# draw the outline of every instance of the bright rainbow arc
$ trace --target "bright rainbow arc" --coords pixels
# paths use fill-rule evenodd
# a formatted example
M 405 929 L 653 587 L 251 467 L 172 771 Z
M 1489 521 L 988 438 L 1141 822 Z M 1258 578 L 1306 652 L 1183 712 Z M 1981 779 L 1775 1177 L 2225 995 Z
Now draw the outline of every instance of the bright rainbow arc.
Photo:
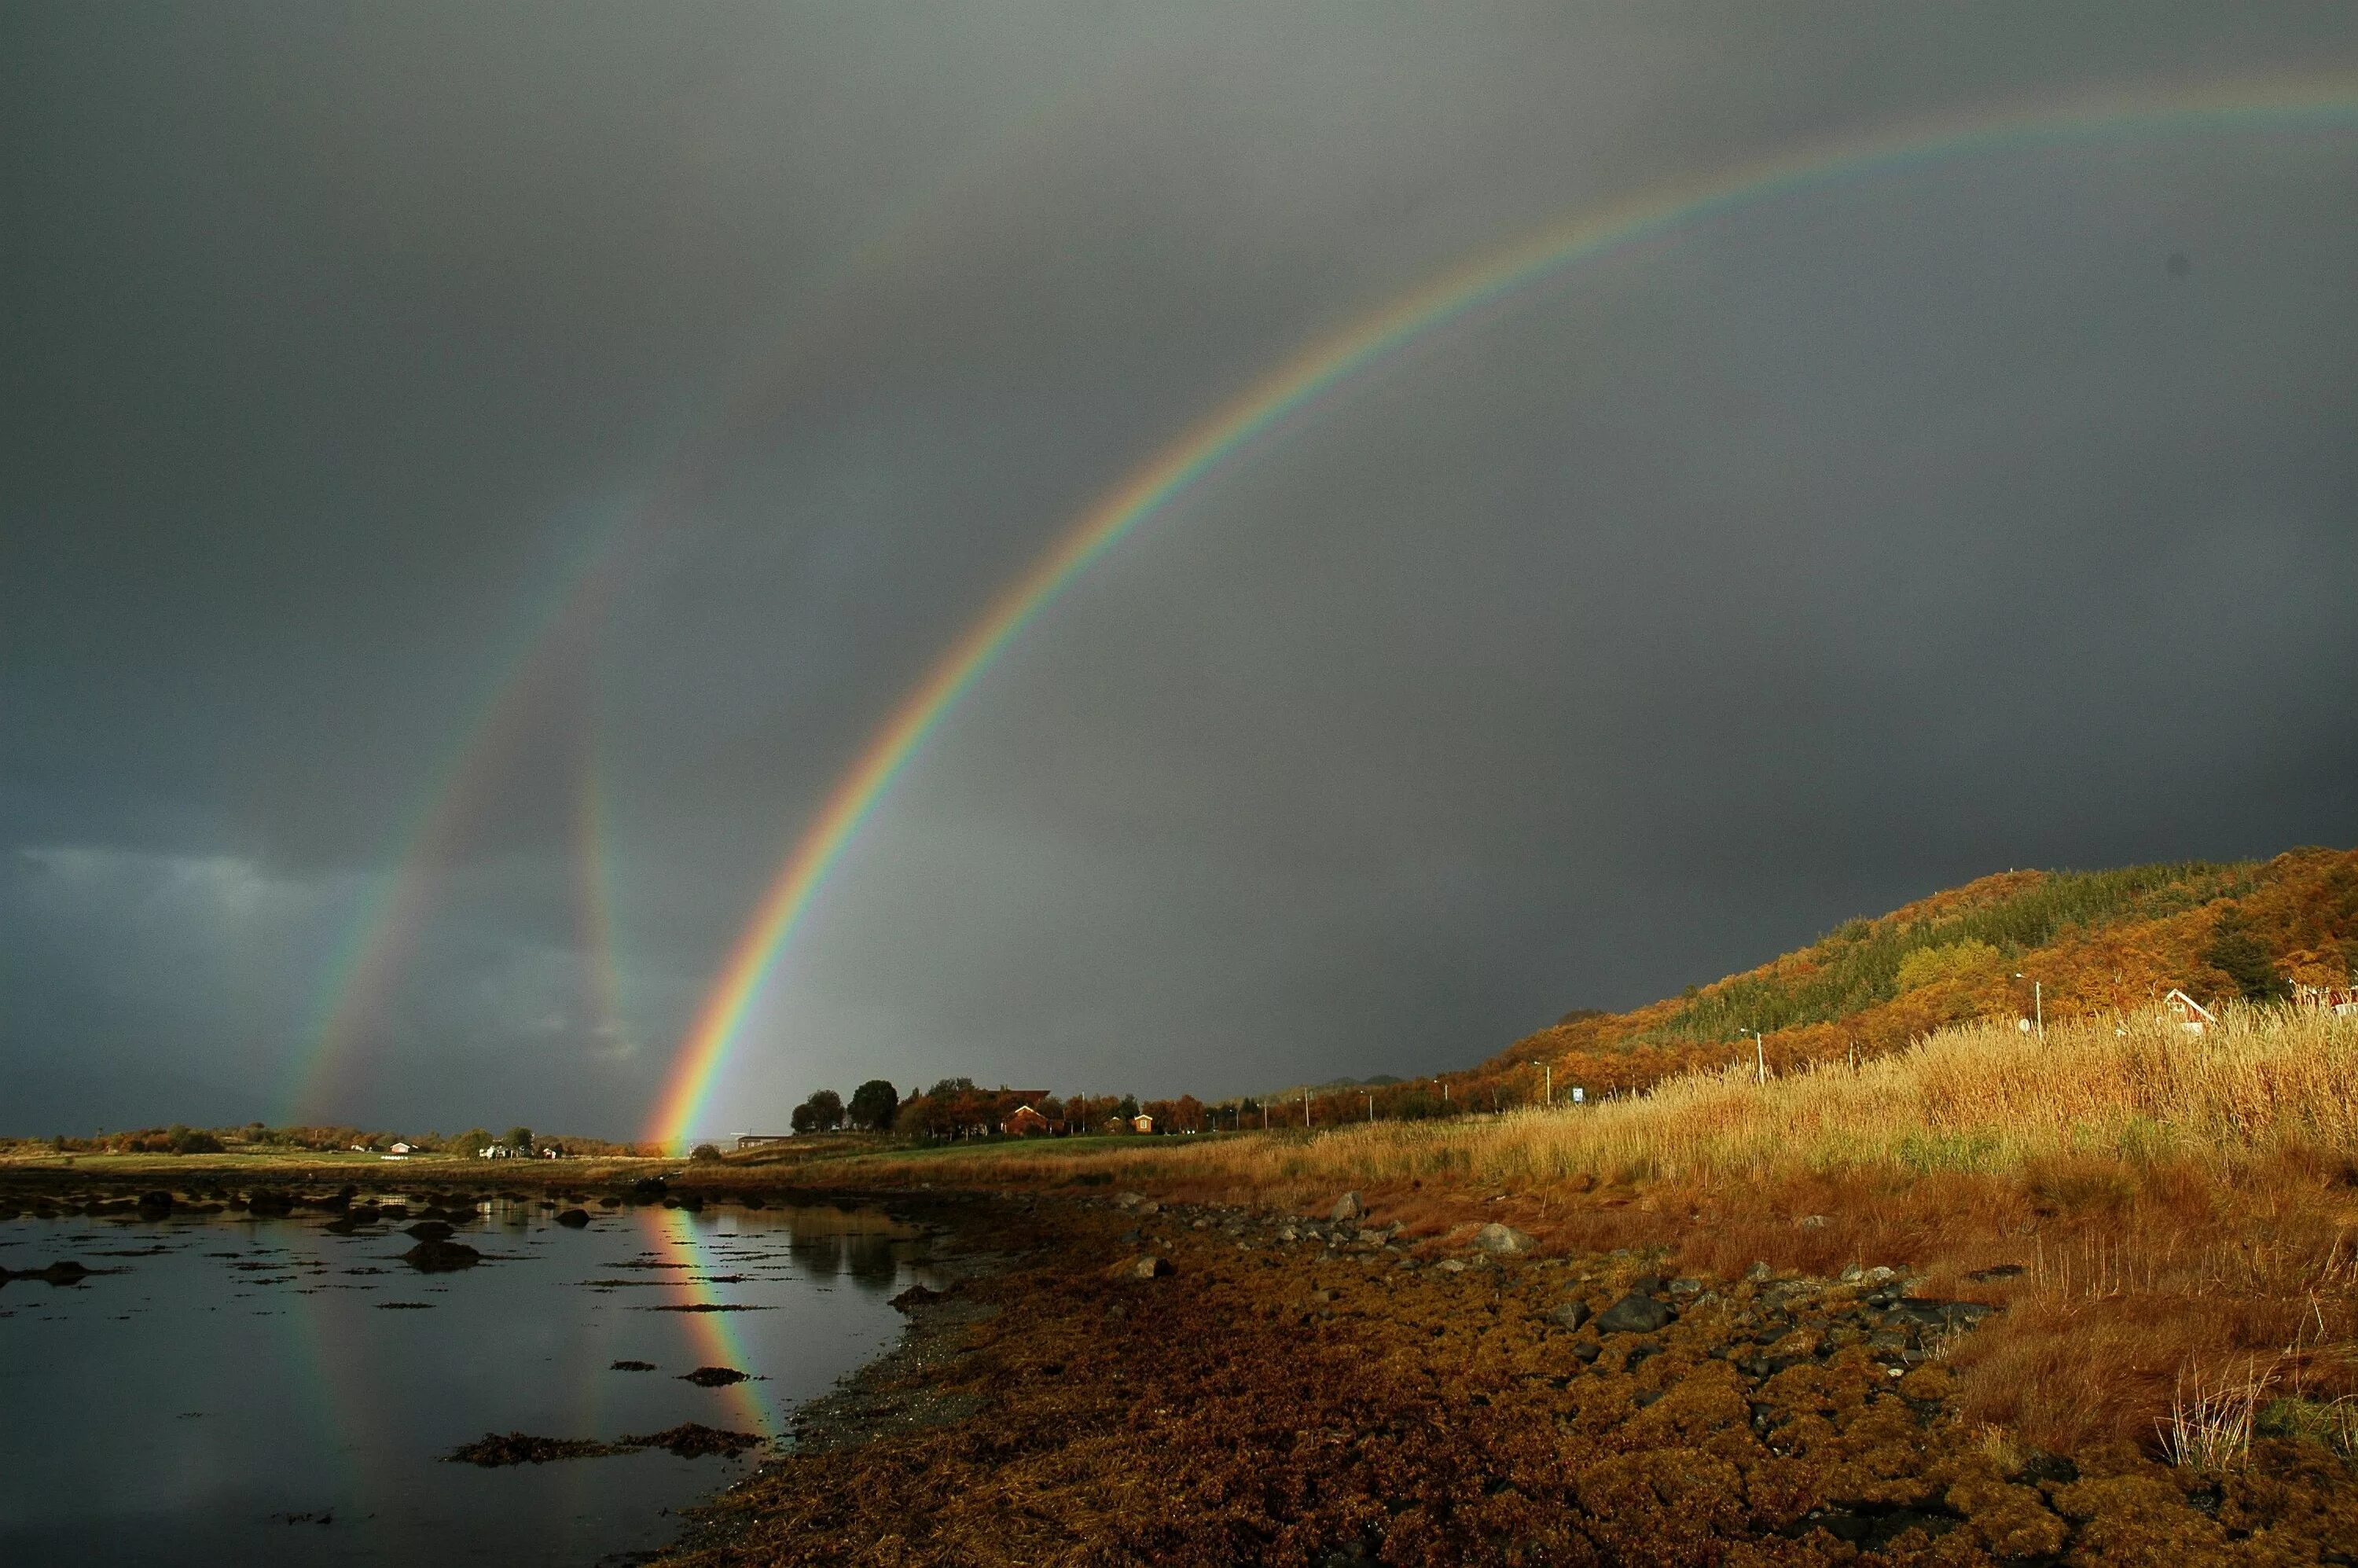
M 1955 160 L 1996 150 L 2101 136 L 2150 136 L 2240 130 L 2292 130 L 2358 124 L 2358 79 L 2332 77 L 2113 97 L 2064 111 L 2051 108 L 1814 146 L 1658 189 L 1572 219 L 1462 266 L 1304 349 L 1200 422 L 1093 506 L 944 654 L 874 735 L 795 844 L 734 945 L 680 1047 L 647 1136 L 665 1143 L 684 1141 L 697 1126 L 734 1041 L 778 956 L 794 936 L 827 875 L 930 732 L 1023 628 L 1107 550 L 1205 477 L 1342 382 L 1426 333 L 1575 265 L 1733 211 L 1902 167 Z

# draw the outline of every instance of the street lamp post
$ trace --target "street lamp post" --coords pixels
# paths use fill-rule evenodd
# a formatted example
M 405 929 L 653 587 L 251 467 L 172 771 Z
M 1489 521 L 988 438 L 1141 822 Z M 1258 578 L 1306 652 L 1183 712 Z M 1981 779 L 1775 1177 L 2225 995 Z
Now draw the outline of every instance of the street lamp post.
M 1756 1048 L 1756 1083 L 1764 1084 L 1766 1080 L 1765 1063 L 1765 1048 L 1761 1033 L 1756 1029 L 1740 1029 L 1739 1035 L 1748 1033 L 1754 1038 Z
M 1541 1068 L 1543 1075 L 1543 1105 L 1552 1106 L 1552 1065 L 1532 1061 L 1530 1065 Z
M 2043 1041 L 2043 982 L 2034 978 L 2032 981 L 2034 988 L 2034 1028 L 2039 1037 Z M 2013 978 L 2019 979 L 2030 978 L 2020 972 L 2016 972 Z

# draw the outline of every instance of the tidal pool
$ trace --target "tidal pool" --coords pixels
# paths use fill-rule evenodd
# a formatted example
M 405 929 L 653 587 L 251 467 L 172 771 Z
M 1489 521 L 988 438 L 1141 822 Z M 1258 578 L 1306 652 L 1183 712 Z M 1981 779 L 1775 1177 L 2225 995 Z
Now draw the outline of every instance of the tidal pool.
M 789 1411 L 889 1346 L 900 1325 L 888 1298 L 929 1276 L 912 1234 L 879 1215 L 817 1209 L 596 1209 L 587 1229 L 565 1228 L 540 1201 L 480 1203 L 457 1234 L 485 1260 L 459 1272 L 420 1273 L 400 1260 L 413 1241 L 397 1220 L 340 1236 L 321 1227 L 333 1216 L 18 1218 L 0 1222 L 0 1267 L 20 1271 L 70 1259 L 99 1271 L 70 1286 L 18 1278 L 0 1289 L 0 1563 L 620 1563 L 675 1539 L 675 1510 L 743 1474 L 745 1461 L 649 1452 L 491 1469 L 440 1461 L 453 1447 L 495 1432 L 612 1440 L 691 1423 L 774 1437 Z M 753 1379 L 713 1388 L 682 1379 L 708 1366 L 751 1373 Z M 654 1370 L 611 1370 L 615 1361 L 651 1362 Z

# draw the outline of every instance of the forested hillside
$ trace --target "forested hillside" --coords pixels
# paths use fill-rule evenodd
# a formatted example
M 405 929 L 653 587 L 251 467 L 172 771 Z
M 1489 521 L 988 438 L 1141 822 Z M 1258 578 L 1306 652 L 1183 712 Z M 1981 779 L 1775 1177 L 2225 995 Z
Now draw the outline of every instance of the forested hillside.
M 2358 954 L 2358 851 L 2301 848 L 2264 862 L 2161 864 L 2097 871 L 2014 871 L 1983 878 L 1874 919 L 1851 920 L 1812 945 L 1747 971 L 1627 1013 L 1580 1012 L 1521 1040 L 1466 1077 L 1468 1091 L 1526 1101 L 1539 1087 L 1534 1061 L 1551 1065 L 1558 1086 L 1584 1085 L 1592 1094 L 1641 1087 L 1684 1070 L 1753 1059 L 1753 1029 L 1770 1067 L 1886 1053 L 1945 1024 L 1989 1017 L 2029 1017 L 2037 984 L 2048 1021 L 2152 1007 L 2173 988 L 2203 1001 L 2291 1000 L 2299 988 L 2349 989 Z

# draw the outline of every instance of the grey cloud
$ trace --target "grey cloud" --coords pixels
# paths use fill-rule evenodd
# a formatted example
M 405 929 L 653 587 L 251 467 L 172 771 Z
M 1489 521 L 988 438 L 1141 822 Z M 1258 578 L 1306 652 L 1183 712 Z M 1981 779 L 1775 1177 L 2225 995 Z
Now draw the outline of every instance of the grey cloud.
M 308 1051 L 328 962 L 452 777 L 466 801 L 427 866 L 429 919 L 377 1011 L 346 1115 L 632 1129 L 734 931 L 835 779 L 940 650 L 1099 493 L 1290 351 L 1451 264 L 1595 201 L 1849 131 L 2171 81 L 2348 69 L 2358 52 L 2334 13 L 2296 6 L 2108 7 L 1669 6 L 1441 18 L 1357 7 L 1111 8 L 990 8 L 309 7 L 146 14 L 25 5 L 5 22 L 0 342 L 0 1057 L 19 1077 L 70 1051 L 263 1112 Z M 2258 851 L 2348 835 L 2351 514 L 2353 133 L 2331 129 L 2032 147 L 1892 173 L 1728 215 L 1563 276 L 1376 369 L 1182 498 L 1036 622 L 927 746 L 830 882 L 749 1030 L 726 1117 L 770 1121 L 814 1082 L 938 1075 L 1206 1091 L 1467 1060 L 1572 1004 L 1639 1002 L 1947 881 L 2010 864 Z M 606 1019 L 585 902 L 584 778 L 598 779 L 622 1018 Z M 91 1120 L 105 1094 L 49 1076 L 21 1114 Z M 606 596 L 562 611 L 583 563 Z

